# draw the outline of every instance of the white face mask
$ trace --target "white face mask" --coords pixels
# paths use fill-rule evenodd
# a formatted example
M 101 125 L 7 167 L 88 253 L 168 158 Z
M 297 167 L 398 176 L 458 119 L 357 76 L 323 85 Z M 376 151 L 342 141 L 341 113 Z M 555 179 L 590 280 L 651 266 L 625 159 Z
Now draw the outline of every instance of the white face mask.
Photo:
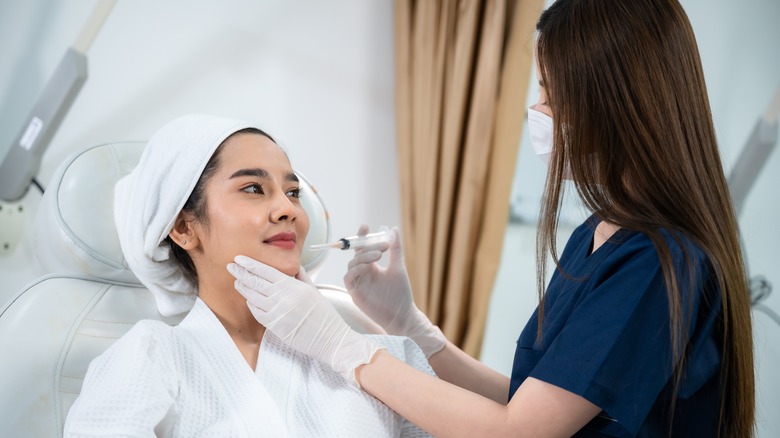
M 553 146 L 553 121 L 551 117 L 541 112 L 535 110 L 529 107 L 528 110 L 528 125 L 531 142 L 536 154 L 549 166 L 550 157 Z

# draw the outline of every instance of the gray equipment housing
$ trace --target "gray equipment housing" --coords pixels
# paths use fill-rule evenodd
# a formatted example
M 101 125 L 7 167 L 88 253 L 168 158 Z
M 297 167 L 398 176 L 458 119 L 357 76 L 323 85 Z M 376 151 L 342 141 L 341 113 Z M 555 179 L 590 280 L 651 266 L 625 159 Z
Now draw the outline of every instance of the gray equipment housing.
M 0 199 L 7 201 L 15 201 L 21 199 L 26 193 L 33 179 L 38 173 L 43 153 L 79 92 L 87 77 L 87 60 L 85 55 L 69 47 L 26 121 L 23 128 L 0 164 Z

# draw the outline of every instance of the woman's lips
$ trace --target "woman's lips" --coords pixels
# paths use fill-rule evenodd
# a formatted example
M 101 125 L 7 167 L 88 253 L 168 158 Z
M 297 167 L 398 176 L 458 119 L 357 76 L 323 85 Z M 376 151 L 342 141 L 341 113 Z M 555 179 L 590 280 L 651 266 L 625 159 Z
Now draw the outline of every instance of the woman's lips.
M 289 249 L 295 248 L 296 244 L 296 234 L 292 232 L 284 232 L 275 235 L 268 239 L 263 242 L 268 244 L 282 248 Z

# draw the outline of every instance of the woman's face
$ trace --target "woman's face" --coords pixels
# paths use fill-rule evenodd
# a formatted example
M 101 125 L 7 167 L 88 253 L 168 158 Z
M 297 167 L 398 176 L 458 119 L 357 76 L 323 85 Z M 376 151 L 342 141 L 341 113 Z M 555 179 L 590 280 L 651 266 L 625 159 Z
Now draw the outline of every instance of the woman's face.
M 531 107 L 535 110 L 545 114 L 552 118 L 553 116 L 552 112 L 548 104 L 548 100 L 545 88 L 539 66 L 538 59 L 538 55 L 535 49 L 535 65 L 536 73 L 539 83 L 539 95 L 536 103 Z
M 292 169 L 286 154 L 270 139 L 259 134 L 241 133 L 228 139 L 221 152 L 219 170 L 206 182 L 207 223 L 194 225 L 200 243 L 199 254 L 207 266 L 199 266 L 197 270 L 213 268 L 225 272 L 225 266 L 238 255 L 248 256 L 293 276 L 299 272 L 301 251 L 309 228 L 309 220 L 299 200 L 299 181 Z

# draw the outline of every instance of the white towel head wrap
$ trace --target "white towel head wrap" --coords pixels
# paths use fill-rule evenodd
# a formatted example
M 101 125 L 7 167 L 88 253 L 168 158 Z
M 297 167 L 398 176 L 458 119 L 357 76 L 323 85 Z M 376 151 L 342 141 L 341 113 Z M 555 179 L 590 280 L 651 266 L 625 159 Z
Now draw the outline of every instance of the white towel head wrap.
M 175 220 L 185 204 L 209 161 L 217 148 L 227 137 L 240 130 L 254 126 L 247 122 L 204 115 L 188 115 L 173 120 L 160 129 L 148 142 L 136 167 L 115 184 L 114 214 L 120 244 L 127 263 L 139 280 L 154 294 L 159 312 L 167 316 L 189 311 L 194 304 L 198 287 L 187 279 L 177 262 L 171 258 L 171 248 L 164 241 L 172 229 Z

